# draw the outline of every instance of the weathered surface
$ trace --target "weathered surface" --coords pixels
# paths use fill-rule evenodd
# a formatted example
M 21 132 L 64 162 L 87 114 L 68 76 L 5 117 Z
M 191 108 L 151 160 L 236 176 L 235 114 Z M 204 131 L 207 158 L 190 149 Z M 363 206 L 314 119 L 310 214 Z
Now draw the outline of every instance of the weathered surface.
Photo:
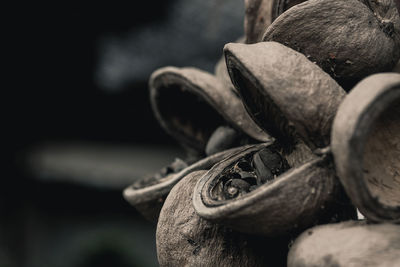
M 268 28 L 263 37 L 263 41 L 277 41 L 302 53 L 311 61 L 316 63 L 347 89 L 351 88 L 354 83 L 371 74 L 392 70 L 400 57 L 400 18 L 393 0 L 366 1 L 352 0 L 309 0 L 291 8 L 278 17 Z
M 284 266 L 287 252 L 287 240 L 281 241 L 256 237 L 238 233 L 226 227 L 210 222 L 199 217 L 196 213 L 192 205 L 192 200 L 193 188 L 205 171 L 198 171 L 188 175 L 179 182 L 170 192 L 161 211 L 156 234 L 158 259 L 161 266 L 256 266 Z
M 204 158 L 180 171 L 166 176 L 160 179 L 144 179 L 136 182 L 124 190 L 123 195 L 126 201 L 127 201 L 133 206 L 137 208 L 145 218 L 153 222 L 157 222 L 159 215 L 159 213 L 166 198 L 171 189 L 184 177 L 190 173 L 199 170 L 207 170 L 212 167 L 212 166 L 240 148 L 233 148 Z
M 332 149 L 339 178 L 352 201 L 366 218 L 373 221 L 379 221 L 400 222 L 400 74 L 395 73 L 374 74 L 362 81 L 353 89 L 340 106 L 334 122 L 332 134 Z
M 244 29 L 246 38 L 245 43 L 249 44 L 259 42 L 263 34 L 272 21 L 272 14 L 275 0 L 245 0 L 245 8 Z
M 369 225 L 364 222 L 355 221 L 319 226 L 309 229 L 302 234 L 295 242 L 290 251 L 288 257 L 288 267 L 306 267 L 329 266 L 334 267 L 344 266 L 349 267 L 380 266 L 389 267 L 400 266 L 400 225 L 387 224 Z
M 199 181 L 195 188 L 193 202 L 196 212 L 203 218 L 227 225 L 238 231 L 267 236 L 283 236 L 297 233 L 313 225 L 355 218 L 355 210 L 350 204 L 334 172 L 330 157 L 326 155 L 318 159 L 308 153 L 308 159 L 302 151 L 296 155 L 284 155 L 292 168 L 277 177 L 273 180 L 260 186 L 253 191 L 233 199 L 225 199 L 218 196 L 217 186 L 222 172 L 246 156 L 251 155 L 272 144 L 265 143 L 245 148 L 213 166 Z M 293 157 L 305 157 L 299 162 L 294 162 Z
M 203 155 L 205 147 L 210 136 L 215 129 L 219 126 L 227 123 L 238 130 L 259 141 L 265 141 L 271 138 L 259 128 L 250 118 L 237 95 L 212 75 L 206 72 L 193 68 L 181 68 L 167 67 L 158 70 L 152 74 L 149 84 L 150 88 L 150 97 L 153 110 L 156 117 L 164 129 L 186 147 L 196 150 L 199 154 Z M 171 106 L 169 101 L 172 97 L 180 99 L 180 105 Z
M 298 135 L 312 148 L 328 146 L 330 142 L 330 134 L 332 122 L 338 106 L 347 93 L 327 74 L 316 65 L 309 61 L 304 55 L 276 42 L 265 42 L 249 45 L 229 43 L 224 48 L 229 73 L 236 88 L 240 93 L 244 104 L 249 113 L 256 123 L 281 142 L 290 146 L 294 146 L 298 139 Z

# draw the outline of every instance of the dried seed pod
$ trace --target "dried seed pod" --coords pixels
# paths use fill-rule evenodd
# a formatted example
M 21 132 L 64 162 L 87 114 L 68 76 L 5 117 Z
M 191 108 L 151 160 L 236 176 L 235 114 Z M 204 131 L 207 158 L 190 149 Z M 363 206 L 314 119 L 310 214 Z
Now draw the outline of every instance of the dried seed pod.
M 311 61 L 315 62 L 341 84 L 344 88 L 349 89 L 358 81 L 370 74 L 392 70 L 400 57 L 400 18 L 393 0 L 309 0 L 291 8 L 279 16 L 268 28 L 263 37 L 263 41 L 276 41 L 286 45 L 306 55 Z
M 271 138 L 265 133 L 251 120 L 239 98 L 212 75 L 194 68 L 181 68 L 167 67 L 158 70 L 152 74 L 149 84 L 150 86 L 150 96 L 152 107 L 156 117 L 164 129 L 186 147 L 196 150 L 198 154 L 203 155 L 209 137 L 218 126 L 228 124 L 239 131 L 244 133 L 258 141 L 265 141 Z M 179 99 L 179 105 L 171 105 L 172 99 Z
M 157 243 L 157 253 L 160 266 L 285 266 L 288 239 L 270 239 L 242 234 L 224 226 L 212 223 L 199 217 L 193 209 L 192 202 L 193 188 L 198 180 L 206 171 L 198 171 L 190 174 L 183 178 L 170 192 L 161 211 L 157 227 L 156 239 Z
M 281 144 L 286 144 L 288 150 L 295 146 L 300 138 L 313 149 L 328 146 L 330 142 L 330 134 L 332 122 L 338 106 L 347 93 L 327 74 L 301 54 L 281 44 L 274 42 L 265 42 L 249 45 L 228 43 L 224 49 L 229 73 L 232 81 L 239 93 L 246 108 L 256 123 L 267 132 L 279 140 Z
M 209 139 L 206 146 L 205 151 L 206 155 L 208 155 L 208 156 L 227 149 L 238 146 L 238 145 L 240 141 L 240 133 L 234 129 L 228 126 L 219 126 L 214 132 Z
M 271 24 L 272 20 L 272 13 L 274 8 L 275 0 L 245 0 L 245 8 L 244 29 L 246 38 L 245 43 L 249 44 L 259 42 L 266 28 Z
M 153 177 L 149 179 L 140 180 L 125 189 L 123 193 L 124 198 L 140 212 L 141 212 L 144 217 L 153 222 L 157 222 L 158 216 L 166 197 L 175 184 L 179 182 L 183 177 L 194 171 L 201 170 L 207 170 L 230 154 L 240 149 L 241 148 L 234 148 L 213 155 L 200 160 L 193 164 L 176 173 L 172 173 L 164 177 L 157 179 Z
M 289 252 L 287 266 L 292 267 L 317 266 L 351 266 L 355 267 L 374 266 L 400 266 L 400 225 L 388 224 L 369 225 L 361 221 L 350 221 L 341 223 L 318 226 L 305 231 L 294 243 Z
M 227 171 L 239 161 L 252 156 L 259 151 L 267 147 L 271 147 L 277 144 L 265 143 L 244 148 L 236 152 L 224 160 L 214 165 L 197 183 L 193 197 L 193 204 L 196 211 L 202 218 L 229 226 L 240 232 L 270 236 L 284 236 L 297 233 L 313 225 L 346 219 L 355 218 L 355 209 L 350 204 L 335 174 L 332 162 L 328 154 L 318 157 L 308 152 L 309 159 L 299 163 L 297 157 L 307 154 L 304 147 L 299 147 L 290 154 L 281 151 L 283 157 L 285 157 L 291 168 L 274 179 L 244 194 L 238 194 L 231 198 L 225 197 L 223 184 Z
M 332 134 L 332 149 L 339 178 L 352 201 L 364 216 L 370 220 L 379 222 L 386 221 L 400 223 L 400 74 L 394 73 L 385 73 L 370 76 L 359 83 L 349 94 L 340 106 L 334 122 Z
M 272 21 L 273 21 L 283 13 L 290 8 L 296 5 L 306 1 L 307 0 L 274 0 L 274 7 L 272 15 Z

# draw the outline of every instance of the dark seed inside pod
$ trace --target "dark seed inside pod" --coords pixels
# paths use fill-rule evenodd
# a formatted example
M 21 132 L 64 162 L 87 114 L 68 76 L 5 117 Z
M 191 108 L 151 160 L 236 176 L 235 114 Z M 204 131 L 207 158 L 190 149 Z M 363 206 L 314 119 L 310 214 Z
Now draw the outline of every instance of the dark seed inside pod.
M 249 183 L 242 179 L 230 179 L 224 186 L 224 194 L 226 199 L 231 199 L 239 196 L 249 191 L 250 185 Z

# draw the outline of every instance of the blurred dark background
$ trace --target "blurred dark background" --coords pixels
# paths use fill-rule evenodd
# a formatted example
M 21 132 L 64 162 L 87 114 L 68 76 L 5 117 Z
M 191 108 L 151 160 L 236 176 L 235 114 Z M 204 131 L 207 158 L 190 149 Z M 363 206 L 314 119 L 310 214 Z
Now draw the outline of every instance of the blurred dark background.
M 122 197 L 123 188 L 148 173 L 154 172 L 183 154 L 175 141 L 164 133 L 153 116 L 148 98 L 147 81 L 152 71 L 165 65 L 184 66 L 195 66 L 211 72 L 222 53 L 223 45 L 242 36 L 243 0 L 155 0 L 151 1 L 133 1 L 129 4 L 107 3 L 86 4 L 60 3 L 52 6 L 22 5 L 4 10 L 7 14 L 5 25 L 10 34 L 6 36 L 5 43 L 10 47 L 4 50 L 7 61 L 3 90 L 6 94 L 4 131 L 5 150 L 4 170 L 0 186 L 0 266 L 86 266 L 157 266 L 155 242 L 155 226 L 143 219 Z

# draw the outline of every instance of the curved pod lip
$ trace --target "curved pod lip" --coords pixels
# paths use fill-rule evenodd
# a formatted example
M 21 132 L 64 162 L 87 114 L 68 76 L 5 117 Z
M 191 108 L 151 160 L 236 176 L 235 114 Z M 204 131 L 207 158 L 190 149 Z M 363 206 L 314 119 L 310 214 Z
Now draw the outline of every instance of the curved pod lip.
M 200 99 L 204 102 L 215 112 L 216 116 L 221 116 L 221 122 L 227 122 L 240 131 L 259 141 L 267 141 L 271 138 L 257 126 L 250 118 L 246 112 L 240 100 L 230 89 L 226 87 L 214 76 L 206 72 L 193 68 L 185 68 L 165 67 L 154 72 L 151 76 L 149 83 L 151 104 L 155 115 L 163 128 L 185 146 L 203 152 L 207 141 L 199 138 L 197 133 L 184 132 L 181 125 L 174 124 L 174 119 L 167 116 L 166 112 L 162 110 L 162 106 L 169 106 L 168 97 L 171 91 L 167 90 L 177 85 L 181 89 L 181 93 L 178 93 L 177 97 L 184 97 L 183 92 L 187 92 Z M 180 110 L 178 116 L 182 116 L 186 113 L 195 114 L 192 112 L 200 112 L 197 110 Z M 210 118 L 204 118 L 206 124 Z M 196 107 L 189 106 L 188 109 Z M 203 119 L 199 117 L 199 122 Z
M 274 42 L 263 42 L 249 45 L 231 43 L 226 45 L 224 49 L 229 74 L 234 85 L 242 97 L 243 103 L 256 123 L 267 132 L 283 143 L 296 143 L 299 135 L 310 148 L 322 148 L 329 145 L 331 126 L 337 108 L 346 94 L 344 90 L 327 74 L 301 54 L 281 44 Z
M 211 198 L 210 191 L 217 182 L 218 177 L 221 172 L 246 154 L 255 152 L 270 145 L 272 143 L 265 143 L 242 149 L 231 156 L 215 165 L 199 180 L 194 189 L 193 204 L 196 211 L 203 218 L 227 224 L 238 231 L 273 236 L 285 234 L 314 225 L 319 220 L 323 221 L 320 216 L 337 200 L 338 194 L 337 188 L 338 182 L 332 169 L 326 157 L 312 159 L 302 165 L 293 168 L 282 174 L 271 183 L 267 183 L 248 193 L 238 198 L 224 201 L 218 201 Z
M 168 175 L 159 181 L 159 183 L 149 186 L 138 189 L 134 189 L 132 185 L 128 187 L 123 191 L 123 195 L 126 201 L 128 201 L 131 205 L 135 206 L 135 205 L 156 200 L 168 194 L 174 185 L 180 181 L 183 177 L 192 172 L 199 170 L 203 170 L 211 168 L 214 164 L 222 160 L 229 155 L 233 153 L 242 149 L 243 147 L 234 148 L 220 152 L 200 160 L 177 173 Z
M 356 85 L 340 106 L 334 121 L 332 132 L 332 149 L 339 178 L 352 201 L 366 218 L 373 221 L 381 221 L 400 222 L 400 121 L 400 78 L 400 74 L 394 73 L 386 73 L 382 74 L 376 74 L 368 77 Z M 369 148 L 376 143 L 379 148 L 385 149 L 376 152 L 383 161 L 367 162 L 371 156 Z M 397 184 L 393 173 L 391 177 L 386 171 L 391 168 L 395 168 L 393 172 L 397 172 Z M 382 170 L 381 174 L 373 181 L 376 170 Z M 375 135 L 386 132 L 390 135 Z M 385 124 L 378 124 L 381 120 Z M 386 165 L 393 161 L 392 165 Z

